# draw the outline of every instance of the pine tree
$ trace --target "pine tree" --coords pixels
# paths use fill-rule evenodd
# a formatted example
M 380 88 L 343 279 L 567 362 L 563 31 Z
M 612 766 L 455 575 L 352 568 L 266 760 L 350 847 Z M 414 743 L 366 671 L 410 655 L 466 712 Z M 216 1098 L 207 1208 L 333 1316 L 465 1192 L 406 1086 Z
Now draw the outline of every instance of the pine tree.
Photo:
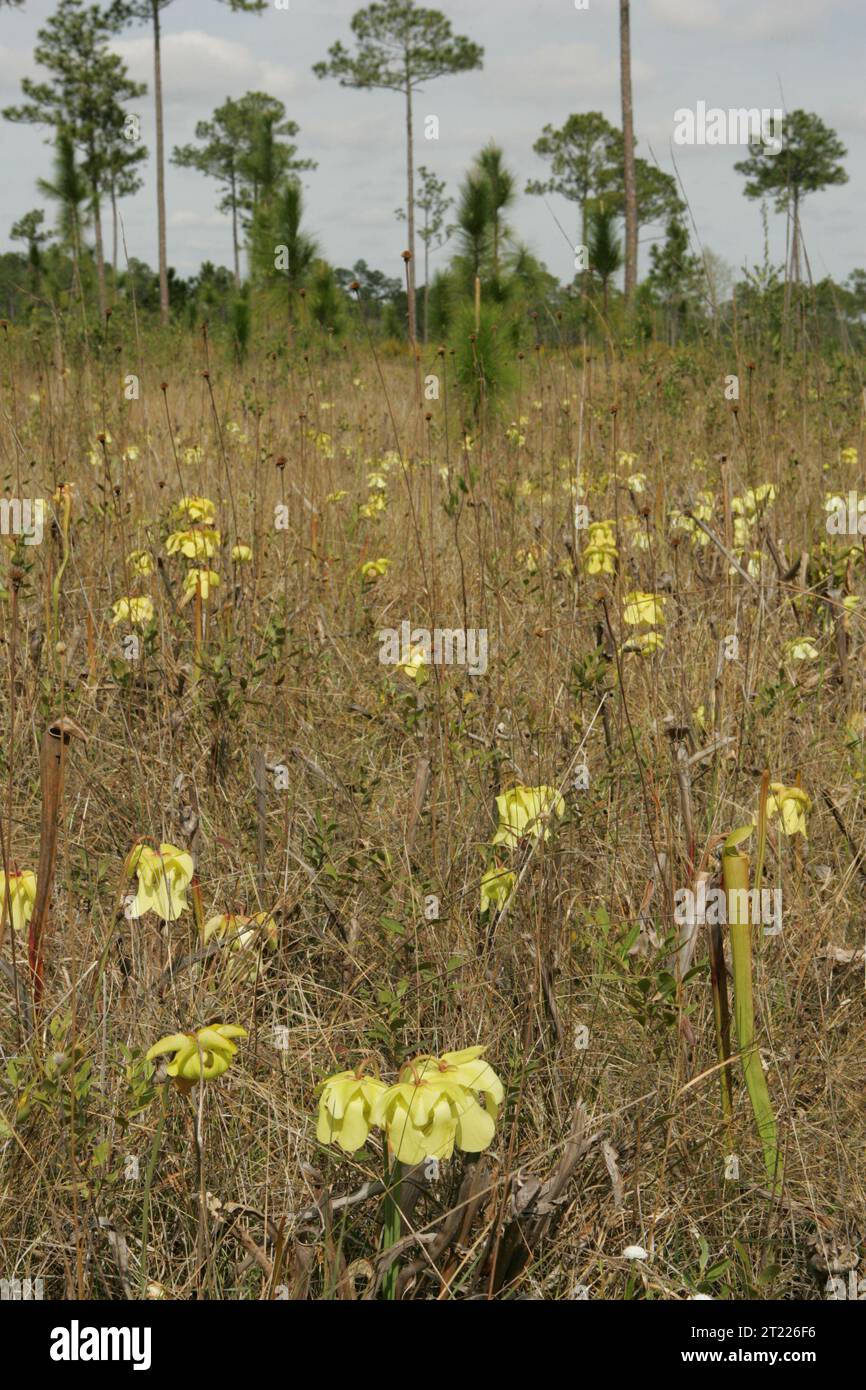
M 71 135 L 61 126 L 56 136 L 53 181 L 40 178 L 36 181 L 40 191 L 59 205 L 58 227 L 60 244 L 70 251 L 74 274 L 77 280 L 82 247 L 83 226 L 85 218 L 82 209 L 88 194 L 86 183 L 76 163 L 75 148 Z
M 617 167 L 621 142 L 621 134 L 599 111 L 569 115 L 561 129 L 547 124 L 533 147 L 536 154 L 550 161 L 552 175 L 546 180 L 530 180 L 525 191 L 536 196 L 553 192 L 578 203 L 580 210 L 580 239 L 582 245 L 587 245 L 589 201 L 607 192 Z
M 235 284 L 241 285 L 239 225 L 244 211 L 252 218 L 262 185 L 263 174 L 272 183 L 280 183 L 292 172 L 316 168 L 315 161 L 297 158 L 297 147 L 292 141 L 300 129 L 295 122 L 287 119 L 283 102 L 264 93 L 251 92 L 239 99 L 228 99 L 214 111 L 211 120 L 198 122 L 195 133 L 197 143 L 174 148 L 171 159 L 177 166 L 192 168 L 213 179 L 225 189 L 217 208 L 231 214 Z M 262 157 L 270 168 L 262 171 Z
M 445 197 L 446 182 L 436 177 L 432 171 L 422 165 L 417 169 L 421 180 L 421 191 L 415 198 L 416 207 L 423 213 L 423 223 L 417 232 L 424 246 L 424 283 L 423 342 L 427 344 L 429 323 L 429 270 L 431 253 L 445 244 L 454 229 L 445 225 L 445 218 L 454 201 L 452 197 Z M 405 220 L 406 212 L 401 208 L 396 210 L 397 219 Z
M 750 199 L 762 199 L 768 195 L 773 197 L 777 211 L 787 212 L 791 218 L 790 278 L 796 283 L 800 280 L 801 236 L 801 205 L 804 197 L 816 191 L 846 183 L 849 177 L 840 162 L 848 153 L 838 135 L 817 115 L 798 109 L 785 115 L 781 133 L 775 133 L 782 145 L 779 150 L 767 142 L 751 146 L 748 158 L 735 164 L 735 169 L 746 177 L 745 196 Z
M 37 64 L 51 73 L 51 81 L 38 82 L 25 76 L 21 88 L 30 101 L 4 110 L 3 115 L 11 121 L 51 126 L 67 133 L 80 157 L 80 169 L 88 185 L 95 242 L 97 280 L 100 314 L 104 315 L 107 305 L 101 214 L 101 198 L 107 187 L 109 151 L 115 147 L 126 120 L 125 103 L 143 94 L 145 87 L 130 80 L 123 59 L 108 50 L 107 42 L 114 32 L 111 21 L 95 5 L 85 9 L 84 0 L 60 0 L 57 10 L 38 32 L 38 42 L 34 54 Z
M 500 269 L 500 252 L 501 242 L 505 232 L 502 221 L 502 213 L 513 204 L 515 196 L 515 177 L 505 166 L 503 151 L 492 140 L 481 152 L 477 160 L 479 171 L 486 180 L 489 191 L 489 197 L 491 228 L 491 244 L 494 278 L 498 280 Z
M 401 93 L 404 99 L 407 154 L 408 303 L 409 337 L 413 345 L 416 340 L 416 310 L 413 94 L 419 86 L 441 76 L 476 69 L 482 66 L 483 49 L 465 37 L 454 35 L 449 20 L 438 11 L 418 8 L 411 0 L 380 0 L 357 12 L 350 23 L 358 49 L 351 55 L 339 41 L 329 49 L 328 61 L 316 64 L 313 70 L 317 77 L 335 76 L 343 86 L 366 89 L 386 89 Z
M 160 309 L 163 322 L 168 322 L 169 314 L 166 219 L 163 93 L 162 77 L 160 13 L 170 4 L 172 0 L 113 0 L 110 13 L 113 23 L 118 26 L 137 21 L 151 24 L 153 33 L 154 61 L 154 90 L 156 121 L 156 154 Z M 234 11 L 258 13 L 267 8 L 267 0 L 220 0 Z
M 590 269 L 601 281 L 603 300 L 603 312 L 607 314 L 610 281 L 623 265 L 623 251 L 615 231 L 615 214 L 601 202 L 591 207 L 588 218 L 588 245 Z
M 12 225 L 9 235 L 11 240 L 21 240 L 26 242 L 31 289 L 34 294 L 38 292 L 41 273 L 41 246 L 50 239 L 51 233 L 42 229 L 46 213 L 41 209 L 33 209 L 25 214 Z

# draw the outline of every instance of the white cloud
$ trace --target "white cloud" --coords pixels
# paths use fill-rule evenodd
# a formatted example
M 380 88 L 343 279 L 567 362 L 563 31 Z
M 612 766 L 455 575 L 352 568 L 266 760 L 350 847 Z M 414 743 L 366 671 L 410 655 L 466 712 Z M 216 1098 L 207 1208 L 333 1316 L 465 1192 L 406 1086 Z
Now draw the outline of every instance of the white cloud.
M 825 0 L 819 5 L 813 0 L 762 0 L 760 7 L 750 5 L 731 27 L 735 37 L 746 40 L 783 41 L 821 27 L 834 7 L 831 0 Z
M 613 95 L 619 102 L 619 59 L 611 50 L 604 56 L 595 43 L 566 43 L 544 45 L 517 53 L 497 63 L 495 69 L 479 75 L 475 80 L 497 90 L 500 100 L 504 90 L 506 104 L 516 98 L 529 98 L 539 107 L 542 95 L 545 100 L 551 95 L 568 95 L 573 109 L 585 108 L 589 101 Z M 635 87 L 649 82 L 654 76 L 653 68 L 633 52 L 632 61 L 632 76 Z
M 21 79 L 25 76 L 45 76 L 33 62 L 32 54 L 29 50 L 15 49 L 0 45 L 0 97 L 4 104 L 18 103 L 22 98 Z
M 188 30 L 165 35 L 161 44 L 163 96 L 166 107 L 195 103 L 198 120 L 210 112 L 209 101 L 215 107 L 228 96 L 239 97 L 249 90 L 264 90 L 286 102 L 296 95 L 300 86 L 296 74 L 288 67 L 254 55 L 247 46 L 200 30 Z M 113 48 L 125 61 L 134 80 L 147 83 L 151 99 L 153 86 L 153 52 L 151 38 L 143 36 L 115 41 Z
M 698 31 L 719 28 L 724 22 L 723 15 L 718 5 L 711 0 L 651 0 L 650 9 L 653 18 L 673 29 Z
M 725 0 L 723 5 L 714 0 L 650 0 L 649 12 L 652 19 L 671 29 L 687 32 L 721 31 L 725 37 L 735 42 L 750 42 L 756 40 L 783 42 L 825 26 L 833 12 L 850 8 L 851 0 L 824 0 L 819 4 L 814 0 L 761 0 L 759 5 L 752 0 Z
M 224 228 L 227 224 L 227 217 L 216 212 L 204 214 L 199 211 L 184 209 L 175 209 L 168 215 L 168 223 L 169 227 L 186 228 Z
M 374 112 L 370 111 L 356 119 L 345 117 L 341 119 L 333 117 L 316 119 L 312 117 L 303 121 L 301 140 L 304 154 L 320 158 L 325 150 L 331 159 L 335 153 L 351 151 L 356 154 L 365 151 L 378 154 L 390 148 L 402 157 L 406 145 L 401 123 L 398 127 L 382 110 Z

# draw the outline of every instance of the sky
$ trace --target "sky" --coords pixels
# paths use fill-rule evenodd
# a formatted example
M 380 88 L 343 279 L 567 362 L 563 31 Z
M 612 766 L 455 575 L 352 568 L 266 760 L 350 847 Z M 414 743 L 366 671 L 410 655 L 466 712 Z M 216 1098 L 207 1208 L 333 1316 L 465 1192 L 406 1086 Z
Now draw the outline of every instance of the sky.
M 862 211 L 866 161 L 865 6 L 862 0 L 632 0 L 632 57 L 637 153 L 673 173 L 675 157 L 700 242 L 738 270 L 762 262 L 764 250 L 760 205 L 743 197 L 743 179 L 732 166 L 745 152 L 732 146 L 673 146 L 674 113 L 703 101 L 710 107 L 802 108 L 819 114 L 842 137 L 849 183 L 808 196 L 802 212 L 804 238 L 813 276 L 841 279 L 866 262 Z M 271 3 L 261 16 L 234 13 L 216 0 L 175 0 L 162 13 L 166 149 L 192 141 L 196 124 L 227 98 L 260 89 L 280 98 L 299 127 L 299 152 L 319 165 L 304 175 L 308 227 L 333 265 L 351 266 L 358 260 L 401 278 L 406 226 L 393 215 L 405 196 L 404 104 L 396 92 L 343 90 L 334 79 L 318 80 L 311 70 L 338 38 L 350 45 L 355 0 L 291 0 L 288 12 Z M 620 125 L 618 0 L 443 0 L 436 7 L 485 51 L 483 70 L 432 81 L 416 98 L 416 160 L 446 180 L 452 196 L 478 150 L 492 138 L 503 147 L 520 194 L 509 218 L 514 231 L 561 281 L 572 278 L 578 208 L 557 195 L 540 198 L 523 193 L 528 179 L 545 177 L 548 165 L 532 152 L 544 124 L 561 125 L 570 113 L 596 109 Z M 203 260 L 231 265 L 231 223 L 217 211 L 218 186 L 197 173 L 167 165 L 168 260 L 183 277 L 195 273 Z M 0 250 L 10 250 L 9 228 L 25 211 L 46 204 L 35 179 L 52 171 L 48 130 L 0 122 Z M 19 101 L 22 75 L 41 75 L 31 57 L 39 28 L 55 8 L 53 0 L 26 0 L 23 11 L 0 10 L 0 106 Z M 156 265 L 156 175 L 150 158 L 142 192 L 120 204 L 128 253 Z M 113 45 L 149 92 L 134 104 L 145 143 L 153 152 L 152 46 L 146 25 L 129 28 Z M 785 218 L 769 210 L 771 257 L 785 259 Z M 662 228 L 641 231 L 640 269 L 647 270 L 650 244 Z M 439 139 L 424 139 L 424 117 L 439 117 Z

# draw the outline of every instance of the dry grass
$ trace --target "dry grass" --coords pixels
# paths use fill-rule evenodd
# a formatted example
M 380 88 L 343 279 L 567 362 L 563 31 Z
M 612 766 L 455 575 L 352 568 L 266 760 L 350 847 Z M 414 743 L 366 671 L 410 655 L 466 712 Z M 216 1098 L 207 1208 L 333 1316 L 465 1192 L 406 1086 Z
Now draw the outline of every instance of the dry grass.
M 57 529 L 25 554 L 13 661 L 11 601 L 1 603 L 4 825 L 18 867 L 36 867 L 39 848 L 39 745 L 45 726 L 62 712 L 90 736 L 69 748 L 42 1016 L 33 1037 L 9 979 L 14 955 L 23 987 L 27 945 L 7 931 L 0 988 L 0 1043 L 9 1072 L 0 1089 L 0 1230 L 5 1276 L 43 1276 L 48 1296 L 121 1297 L 155 1280 L 173 1297 L 261 1298 L 282 1284 L 313 1297 L 361 1295 L 377 1240 L 377 1200 L 298 1222 L 293 1213 L 382 1175 L 376 1142 L 353 1160 L 315 1143 L 315 1084 L 368 1054 L 388 1073 L 405 1057 L 483 1041 L 509 1092 L 474 1222 L 445 1258 L 421 1260 L 405 1296 L 499 1295 L 685 1298 L 699 1289 L 718 1297 L 821 1298 L 829 1266 L 862 1247 L 865 1064 L 862 962 L 828 959 L 827 947 L 862 947 L 863 750 L 845 729 L 864 701 L 863 616 L 850 617 L 846 684 L 820 573 L 824 492 L 856 486 L 858 467 L 838 463 L 842 446 L 864 447 L 858 385 L 843 372 L 740 363 L 740 413 L 723 399 L 722 363 L 657 352 L 612 364 L 543 351 L 522 362 L 519 395 L 463 441 L 455 384 L 418 410 L 411 364 L 387 362 L 382 378 L 367 348 L 315 352 L 291 369 L 264 355 L 240 369 L 211 361 L 209 383 L 186 343 L 169 365 L 141 365 L 142 400 L 126 403 L 115 355 L 40 370 L 24 336 L 6 340 L 0 425 L 7 495 L 48 497 L 60 482 L 74 485 L 70 558 L 62 582 L 59 655 L 50 638 L 50 587 L 62 553 Z M 714 698 L 723 745 L 689 768 L 697 856 L 715 873 L 714 838 L 754 818 L 762 771 L 812 796 L 808 844 L 771 837 L 766 881 L 784 891 L 784 932 L 760 943 L 756 967 L 758 1030 L 787 1159 L 783 1199 L 770 1200 L 740 1070 L 734 1068 L 735 1122 L 726 1135 L 720 1109 L 705 932 L 700 933 L 697 976 L 665 995 L 674 888 L 688 883 L 688 848 L 666 719 L 671 715 L 691 753 L 712 745 Z M 281 930 L 250 980 L 233 978 L 225 955 L 197 961 L 193 913 L 171 926 L 123 918 L 121 865 L 141 835 L 192 849 L 205 912 L 274 910 Z M 491 934 L 477 906 L 496 793 L 515 782 L 565 784 L 567 814 L 532 856 L 511 909 Z M 227 550 L 213 562 L 223 581 L 208 609 L 200 680 L 193 682 L 192 605 L 177 609 L 186 561 L 165 556 L 168 511 L 183 491 L 213 498 L 224 542 L 252 544 L 254 564 L 233 568 Z M 190 1101 L 153 1085 L 141 1056 L 156 1037 L 219 1018 L 250 1030 L 228 1075 L 204 1088 L 200 1186 Z M 755 586 L 733 575 L 719 552 L 671 532 L 666 514 L 708 486 L 718 499 L 711 527 L 723 537 L 725 477 L 733 494 L 773 481 L 779 497 L 753 532 L 764 561 Z M 491 1281 L 496 1222 L 531 1174 L 544 1179 L 560 1160 L 578 1100 L 586 1106 L 582 1150 L 553 1218 L 514 1278 Z M 490 664 L 483 678 L 443 665 L 420 690 L 379 659 L 378 628 L 412 626 L 488 629 Z M 619 574 L 597 579 L 576 568 L 572 491 L 579 454 L 593 519 L 619 518 Z M 623 596 L 633 589 L 667 593 L 666 649 L 654 657 L 624 653 Z M 154 598 L 157 631 L 138 662 L 125 661 L 110 604 L 129 590 Z M 456 1157 L 416 1206 L 415 1229 L 437 1232 L 468 1166 Z M 387 510 L 359 519 L 370 472 L 399 447 L 387 476 Z M 288 790 L 256 792 L 256 756 L 288 768 Z M 149 547 L 165 569 L 129 585 L 123 557 Z M 804 632 L 816 639 L 819 661 L 789 662 L 782 644 Z M 769 542 L 786 568 L 809 550 L 807 577 L 780 578 Z M 381 556 L 392 560 L 386 576 L 365 585 L 358 566 Z M 587 790 L 566 782 L 582 748 L 591 774 Z M 737 632 L 740 658 L 717 667 L 720 639 Z M 740 1181 L 723 1180 L 728 1153 L 739 1155 Z M 440 921 L 425 921 L 425 895 L 439 896 Z M 624 477 L 643 471 L 648 490 L 630 494 Z M 851 591 L 863 595 L 863 564 L 849 568 Z M 621 1258 L 633 1243 L 651 1252 L 640 1265 Z M 273 527 L 278 502 L 288 505 L 288 530 Z M 524 416 L 523 445 L 505 432 Z M 202 1222 L 198 1186 L 214 1198 Z

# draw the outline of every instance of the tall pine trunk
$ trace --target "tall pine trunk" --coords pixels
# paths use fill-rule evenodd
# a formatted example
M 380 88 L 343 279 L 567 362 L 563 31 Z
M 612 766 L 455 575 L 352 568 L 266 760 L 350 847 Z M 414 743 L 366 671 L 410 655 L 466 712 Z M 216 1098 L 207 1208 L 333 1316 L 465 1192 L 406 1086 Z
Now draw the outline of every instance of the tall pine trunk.
M 416 311 L 415 238 L 414 179 L 413 127 L 412 94 L 411 81 L 407 70 L 406 83 L 407 176 L 407 209 L 408 249 L 410 256 L 407 265 L 408 293 L 408 327 L 410 343 L 415 346 L 417 334 Z
M 110 195 L 112 214 L 112 267 L 114 284 L 116 287 L 118 262 L 118 213 L 117 208 L 116 189 L 113 180 L 110 187 Z
M 169 301 L 167 265 L 164 140 L 164 124 L 161 67 L 161 44 L 158 0 L 152 0 L 154 44 L 154 88 L 156 119 L 156 155 L 158 222 L 158 241 L 160 308 L 162 322 L 167 324 L 169 317 Z
M 96 267 L 98 302 L 100 319 L 104 323 L 107 309 L 107 298 L 105 274 L 105 265 L 100 203 L 98 186 L 94 183 L 92 197 L 92 211 L 94 227 L 94 244 Z
M 429 217 L 429 208 L 425 208 L 424 243 L 424 275 L 423 328 L 423 340 L 425 347 L 428 342 L 429 308 L 429 262 L 430 240 Z
M 800 239 L 801 241 L 799 206 L 799 191 L 795 188 L 793 195 L 793 217 L 792 240 L 791 271 L 791 278 L 794 284 L 798 285 L 801 277 L 800 254 Z
M 69 238 L 70 242 L 73 276 L 73 282 L 77 284 L 80 292 L 80 270 L 81 236 L 80 220 L 78 207 L 70 201 L 67 205 L 69 221 Z
M 632 94 L 630 52 L 630 0 L 620 0 L 620 45 L 622 114 L 624 157 L 625 237 L 625 279 L 624 288 L 626 303 L 631 304 L 637 282 L 637 215 Z
M 236 182 L 234 167 L 232 167 L 231 178 L 232 230 L 235 286 L 239 290 L 241 284 L 239 254 L 238 235 L 237 203 Z

